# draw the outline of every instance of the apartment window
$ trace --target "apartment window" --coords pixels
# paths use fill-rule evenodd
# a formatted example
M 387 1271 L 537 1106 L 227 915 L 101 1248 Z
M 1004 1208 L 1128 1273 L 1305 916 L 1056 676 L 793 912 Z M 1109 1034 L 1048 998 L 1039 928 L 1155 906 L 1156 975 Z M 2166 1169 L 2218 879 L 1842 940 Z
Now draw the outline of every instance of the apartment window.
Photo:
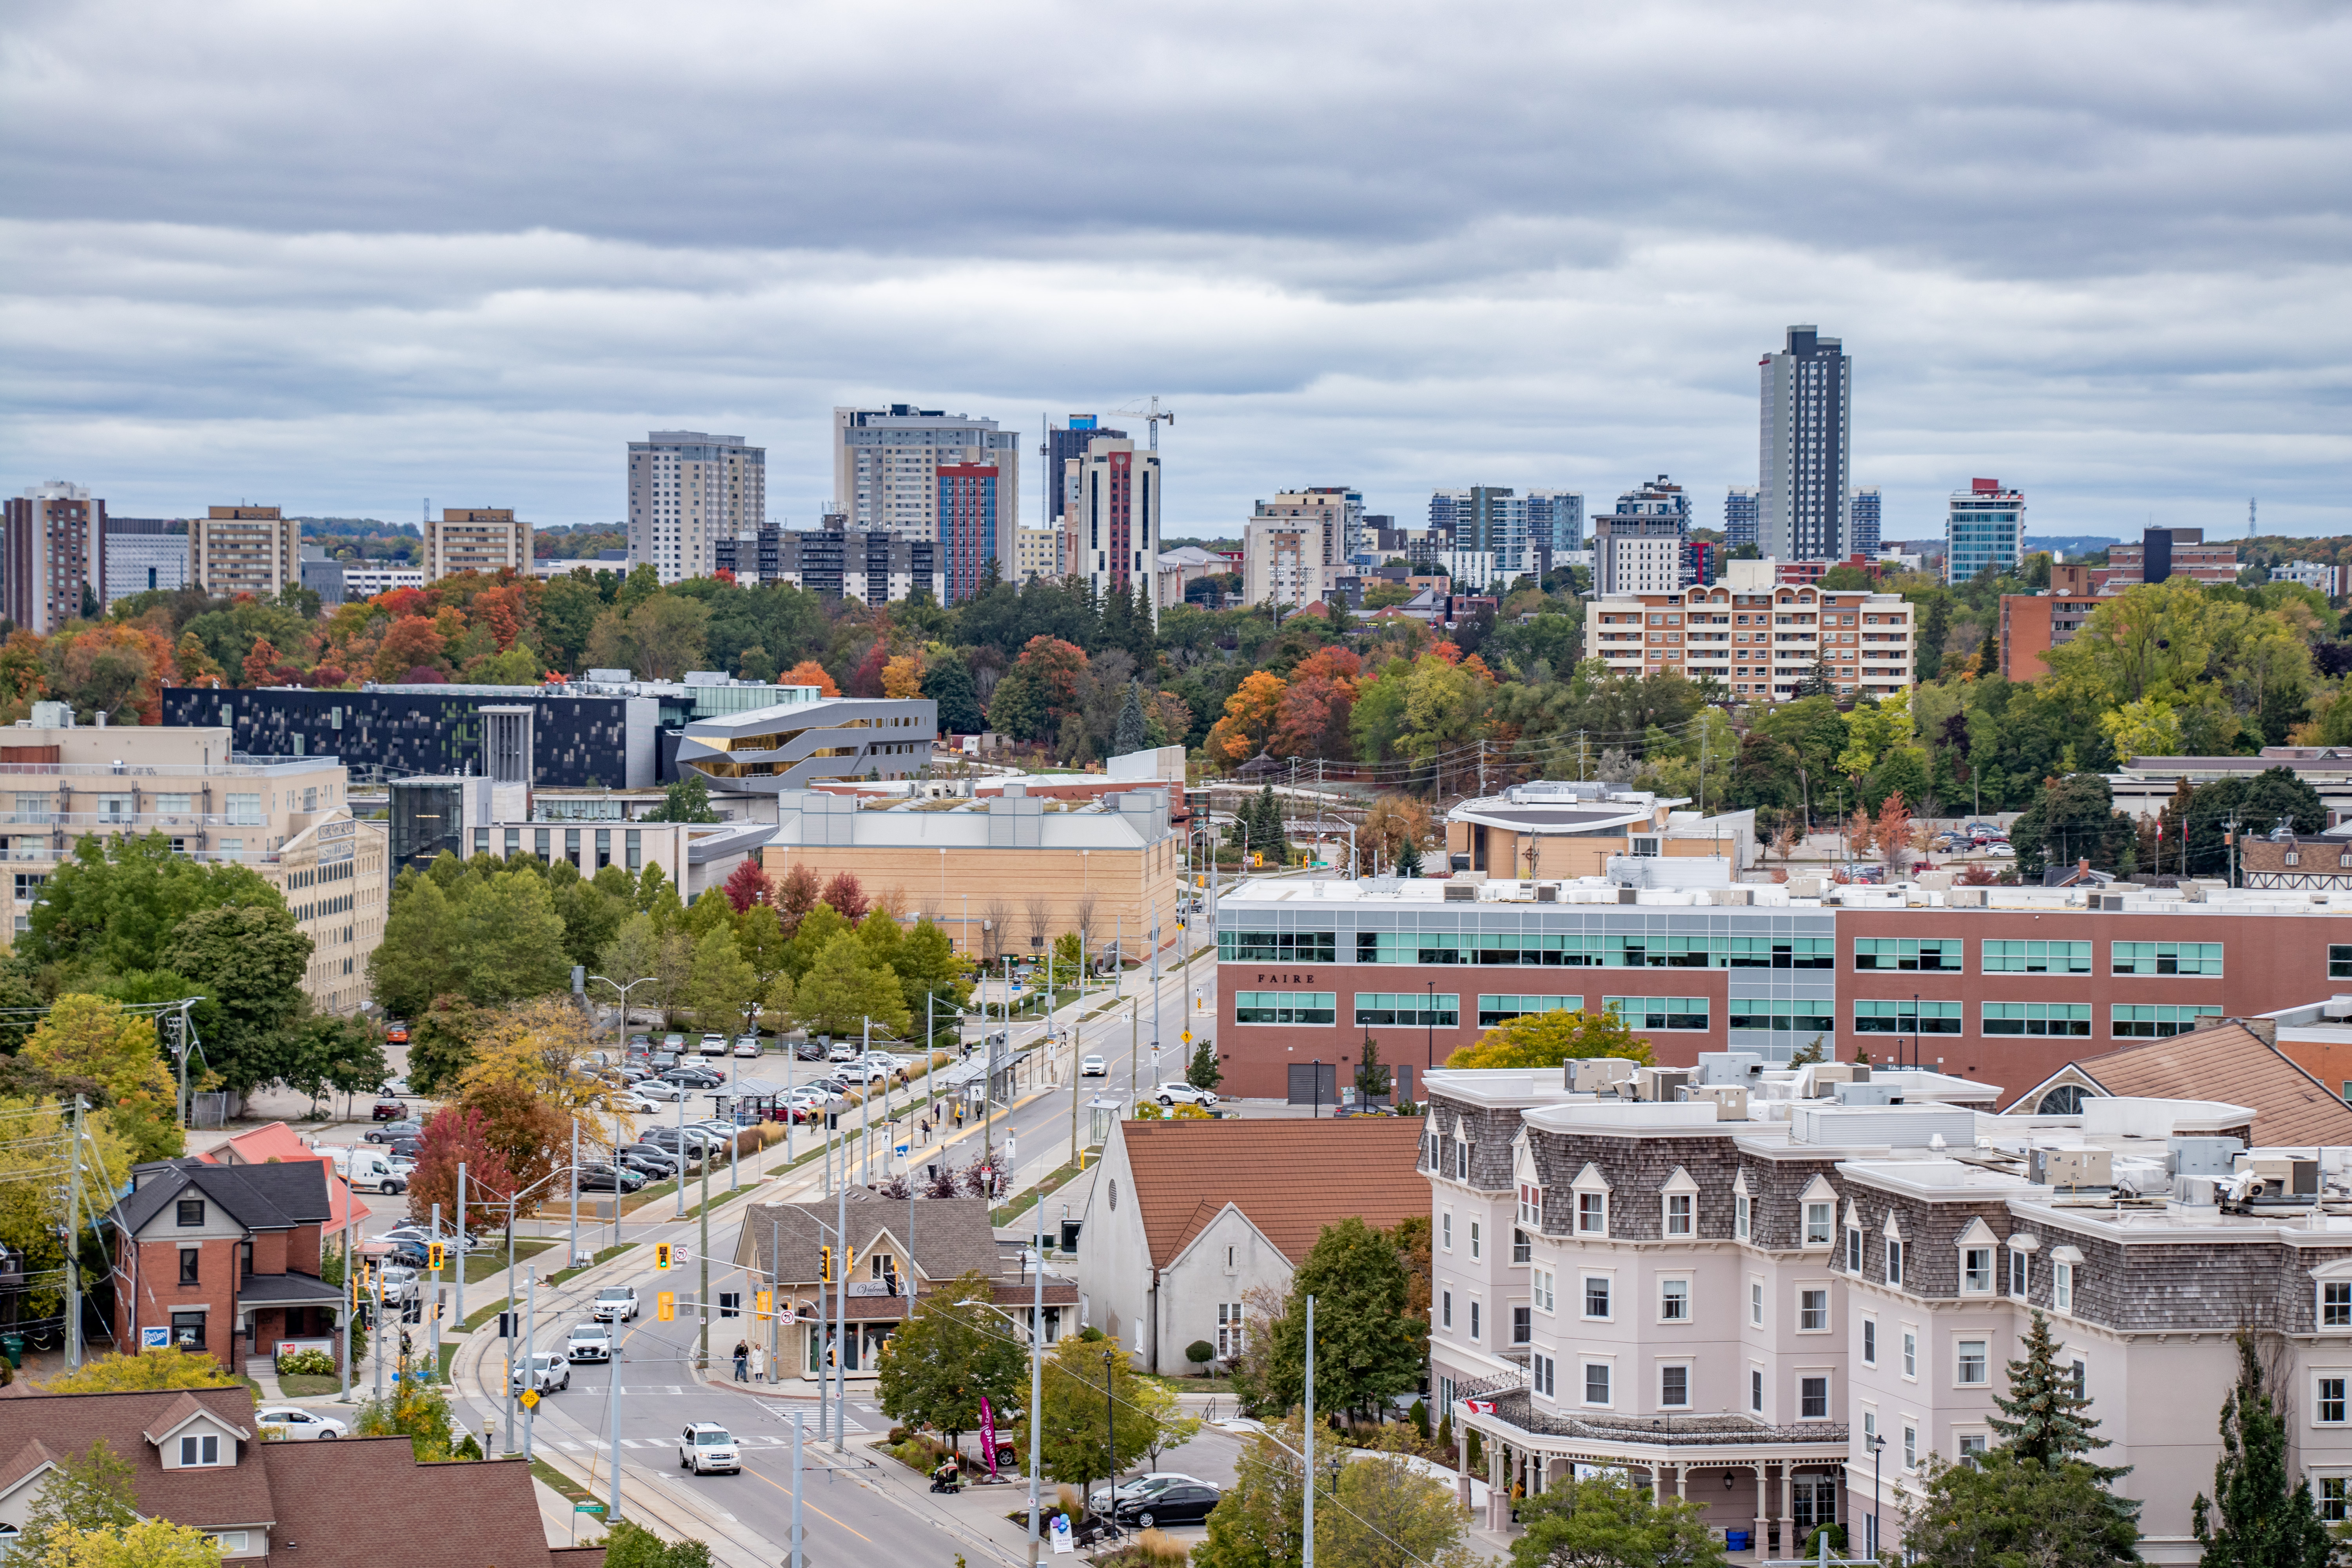
M 1468 1255 L 1474 1261 L 1482 1258 L 1481 1222 L 1473 1219 L 1468 1225 Z
M 1515 1227 L 1513 1233 L 1511 1262 L 1515 1265 L 1524 1265 L 1530 1262 L 1532 1251 L 1531 1242 L 1525 1230 Z
M 1746 1194 L 1735 1194 L 1735 1234 L 1737 1238 L 1745 1241 L 1750 1239 L 1751 1228 L 1751 1198 Z
M 1829 1415 L 1829 1378 L 1825 1375 L 1801 1377 L 1799 1381 L 1800 1405 L 1799 1418 L 1805 1420 L 1826 1420 Z
M 1749 1402 L 1751 1413 L 1761 1415 L 1764 1408 L 1764 1374 L 1761 1370 L 1752 1368 L 1749 1376 Z
M 1957 938 L 1916 940 L 1858 938 L 1854 944 L 1854 968 L 1858 971 L 1891 971 L 1958 973 L 1964 968 L 1963 941 Z
M 2343 1522 L 2352 1518 L 2352 1478 L 2339 1477 L 2322 1477 L 2318 1482 L 2318 1512 L 2323 1521 L 2333 1523 Z
M 1481 1339 L 1482 1321 L 1482 1303 L 1475 1300 L 1469 1303 L 1469 1337 L 1474 1342 Z
M 1517 1188 L 1517 1220 L 1522 1225 L 1540 1228 L 1542 1215 L 1543 1190 L 1538 1186 L 1522 1182 Z
M 2074 1396 L 2078 1399 L 2086 1399 L 2087 1372 L 2086 1364 L 2082 1359 L 2074 1359 L 2070 1363 L 2071 1381 Z
M 1860 1320 L 1861 1332 L 1861 1360 L 1865 1366 L 1874 1366 L 1877 1361 L 1876 1345 L 1876 1326 L 1874 1318 L 1865 1317 Z
M 2053 1305 L 2055 1311 L 2069 1312 L 2073 1310 L 2073 1303 L 2074 1266 L 2070 1262 L 2059 1261 L 2053 1264 Z
M 1989 1444 L 1988 1436 L 1981 1434 L 1964 1434 L 1958 1436 L 1958 1459 L 1963 1463 L 1973 1464 L 1981 1459 L 1987 1451 Z
M 1525 1345 L 1531 1342 L 1532 1314 L 1529 1307 L 1515 1306 L 1511 1309 L 1512 1316 L 1512 1329 L 1511 1342 L 1515 1345 Z
M 2112 973 L 2118 975 L 2191 975 L 2220 978 L 2222 974 L 2223 944 L 2216 942 L 2119 942 L 2111 943 Z
M 1611 1379 L 1612 1368 L 1608 1363 L 1584 1363 L 1584 1404 L 1607 1406 L 1611 1402 Z
M 2352 1328 L 2352 1281 L 2330 1281 L 2320 1284 L 2321 1304 L 2320 1321 L 2322 1328 Z
M 2194 1030 L 2201 1018 L 2221 1016 L 2221 1008 L 2218 1005 L 2111 1005 L 2111 1037 L 2120 1038 L 2141 1037 L 2168 1037 Z
M 200 1268 L 201 1248 L 190 1247 L 179 1248 L 179 1284 L 189 1285 L 200 1283 Z
M 1834 1205 L 1829 1202 L 1810 1202 L 1804 1205 L 1804 1230 L 1803 1244 L 1808 1247 L 1832 1245 Z
M 181 1199 L 176 1202 L 175 1210 L 176 1225 L 183 1227 L 203 1226 L 205 1222 L 205 1203 L 200 1199 Z
M 217 1466 L 220 1462 L 220 1438 L 215 1435 L 184 1436 L 180 1439 L 179 1462 L 182 1467 Z
M 1449 1211 L 1441 1215 L 1441 1230 L 1442 1245 L 1444 1250 L 1451 1251 L 1453 1247 L 1453 1216 Z
M 1900 1000 L 1858 1000 L 1855 1004 L 1855 1032 L 1897 1035 L 1958 1035 L 1962 1033 L 1963 1005 L 1957 1001 L 1920 1001 Z
M 1907 1379 L 1916 1379 L 1917 1374 L 1916 1364 L 1916 1332 L 1906 1329 L 1902 1335 L 1902 1348 L 1903 1375 Z
M 1586 1276 L 1583 1280 L 1583 1316 L 1589 1320 L 1608 1321 L 1611 1316 L 1611 1279 L 1606 1276 Z
M 153 806 L 156 814 L 183 816 L 191 814 L 193 807 L 191 795 L 183 794 L 165 794 L 153 796 Z
M 1957 1382 L 1964 1385 L 1985 1384 L 1989 1380 L 1988 1341 L 1967 1338 L 1957 1342 Z
M 1904 1285 L 1905 1243 L 1899 1239 L 1889 1237 L 1885 1243 L 1886 1283 L 1891 1287 L 1899 1289 Z
M 1751 1280 L 1749 1295 L 1751 1326 L 1761 1327 L 1764 1322 L 1764 1287 L 1761 1281 Z
M 1694 1195 L 1685 1194 L 1669 1194 L 1664 1200 L 1664 1234 L 1669 1237 L 1690 1237 L 1694 1230 Z
M 1917 1463 L 1917 1436 L 1916 1426 L 1906 1425 L 1903 1429 L 1903 1465 L 1906 1469 L 1916 1469 Z
M 263 821 L 259 794 L 227 793 L 225 797 L 226 822 L 232 826 L 260 826 Z
M 1577 1196 L 1577 1228 L 1580 1234 L 1605 1235 L 1607 1230 L 1606 1193 L 1580 1193 Z
M 1988 1247 L 1964 1248 L 1962 1256 L 1962 1294 L 1990 1294 L 1994 1289 L 1993 1249 Z
M 1454 1325 L 1453 1300 L 1450 1290 L 1441 1292 L 1441 1326 L 1450 1331 Z
M 1547 1355 L 1538 1354 L 1531 1358 L 1531 1381 L 1533 1392 L 1547 1398 L 1556 1396 L 1556 1359 Z
M 1829 1329 L 1828 1291 L 1824 1289 L 1804 1289 L 1798 1292 L 1799 1315 L 1798 1332 L 1826 1332 Z
M 1689 1405 L 1690 1371 L 1688 1365 L 1665 1365 L 1660 1369 L 1660 1387 L 1659 1405 L 1664 1408 L 1684 1408 Z
M 1660 1316 L 1661 1321 L 1676 1322 L 1688 1321 L 1690 1318 L 1690 1280 L 1684 1279 L 1668 1279 L 1661 1281 Z
M 1863 1268 L 1863 1234 L 1859 1226 L 1848 1226 L 1846 1234 L 1846 1266 L 1848 1272 L 1860 1277 Z
M 2094 944 L 2087 941 L 2038 941 L 1987 940 L 1980 944 L 1982 972 L 1990 973 L 2091 973 Z
M 1532 1299 L 1535 1306 L 1549 1315 L 1556 1311 L 1555 1277 L 1549 1268 L 1532 1272 Z

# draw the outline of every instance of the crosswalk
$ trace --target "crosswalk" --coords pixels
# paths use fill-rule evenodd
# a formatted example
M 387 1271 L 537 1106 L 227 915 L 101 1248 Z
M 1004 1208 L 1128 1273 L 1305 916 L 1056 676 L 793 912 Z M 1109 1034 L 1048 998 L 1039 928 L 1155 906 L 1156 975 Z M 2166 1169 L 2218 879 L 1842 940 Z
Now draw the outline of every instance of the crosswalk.
M 790 1443 L 790 1433 L 735 1433 L 736 1442 L 742 1447 L 787 1447 Z M 628 1450 L 665 1450 L 675 1447 L 675 1440 L 668 1438 L 624 1436 L 620 1446 Z M 567 1451 L 606 1451 L 608 1445 L 597 1442 L 581 1442 L 541 1436 L 539 1442 Z M 814 1426 L 812 1422 L 803 1430 L 803 1443 L 812 1445 L 815 1439 Z M 852 1434 L 873 1431 L 854 1419 L 847 1424 Z

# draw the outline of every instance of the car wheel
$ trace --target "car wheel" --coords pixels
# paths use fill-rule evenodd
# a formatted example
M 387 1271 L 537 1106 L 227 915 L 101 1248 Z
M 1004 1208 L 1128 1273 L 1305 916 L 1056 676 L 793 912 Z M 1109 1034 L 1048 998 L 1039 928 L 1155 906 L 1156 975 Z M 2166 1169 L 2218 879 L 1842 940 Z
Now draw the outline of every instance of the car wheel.
M 1154 1515 L 1150 1512 L 1143 1512 L 1136 1516 L 1137 1522 L 1141 1528 L 1150 1529 L 1153 1527 L 1154 1521 Z
M 317 1433 L 315 1440 L 332 1440 L 338 1437 L 339 1434 L 331 1429 L 326 1429 Z

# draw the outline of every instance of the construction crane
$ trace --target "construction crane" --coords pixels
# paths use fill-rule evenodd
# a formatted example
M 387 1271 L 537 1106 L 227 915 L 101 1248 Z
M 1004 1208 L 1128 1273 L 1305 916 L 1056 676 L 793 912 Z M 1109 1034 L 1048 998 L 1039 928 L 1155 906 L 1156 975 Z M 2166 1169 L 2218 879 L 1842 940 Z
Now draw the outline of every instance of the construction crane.
M 1138 418 L 1147 421 L 1150 426 L 1150 449 L 1157 451 L 1158 425 L 1163 421 L 1172 426 L 1175 416 L 1172 411 L 1161 411 L 1160 396 L 1153 395 L 1149 398 L 1149 407 L 1131 406 L 1112 411 L 1110 417 Z

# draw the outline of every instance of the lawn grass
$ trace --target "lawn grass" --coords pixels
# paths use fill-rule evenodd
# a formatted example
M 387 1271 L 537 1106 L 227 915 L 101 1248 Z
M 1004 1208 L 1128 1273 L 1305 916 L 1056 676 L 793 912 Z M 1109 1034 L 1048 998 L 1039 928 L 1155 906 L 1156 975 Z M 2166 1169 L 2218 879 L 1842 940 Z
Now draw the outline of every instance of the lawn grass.
M 467 1256 L 465 1279 L 467 1283 L 477 1283 L 508 1268 L 508 1253 L 501 1240 L 494 1251 L 489 1247 L 482 1247 Z M 517 1264 L 557 1245 L 552 1239 L 534 1240 L 517 1237 L 512 1256 Z
M 313 1398 L 340 1393 L 341 1385 L 340 1377 L 335 1375 L 280 1373 L 278 1380 L 281 1392 L 289 1399 Z
M 558 1470 L 543 1458 L 535 1456 L 530 1462 L 533 1477 L 547 1485 L 572 1502 L 598 1500 L 579 1483 Z
M 547 1282 L 551 1285 L 560 1284 L 628 1250 L 636 1244 L 624 1243 L 616 1246 L 607 1247 L 594 1253 L 588 1262 L 559 1271 L 550 1277 Z
M 502 1298 L 486 1305 L 467 1317 L 459 1326 L 460 1331 L 468 1332 L 493 1320 L 499 1312 L 507 1309 L 509 1303 L 507 1299 Z M 445 1352 L 454 1347 L 445 1346 Z
M 1042 1195 L 1049 1195 L 1080 1173 L 1080 1165 L 1073 1163 L 1065 1165 L 991 1211 L 991 1224 L 994 1226 L 1005 1226 L 1017 1218 L 1026 1216 Z M 1058 1224 L 1054 1228 L 1054 1236 L 1058 1237 Z
M 455 1342 L 446 1342 L 440 1345 L 438 1352 L 438 1381 L 446 1385 L 450 1380 L 450 1367 L 458 1347 Z

